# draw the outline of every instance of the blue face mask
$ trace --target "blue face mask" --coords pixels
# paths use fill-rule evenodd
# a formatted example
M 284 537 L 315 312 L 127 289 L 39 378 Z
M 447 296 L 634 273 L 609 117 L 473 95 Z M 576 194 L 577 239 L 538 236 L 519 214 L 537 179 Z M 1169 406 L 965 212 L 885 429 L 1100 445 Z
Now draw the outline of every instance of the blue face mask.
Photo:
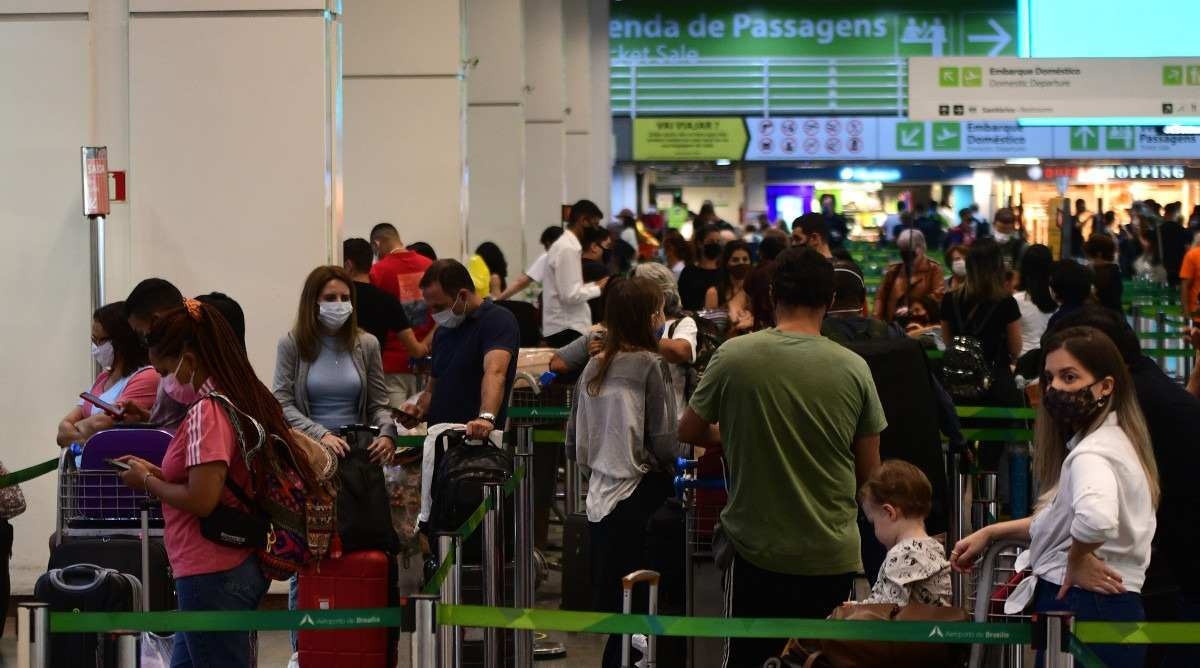
M 461 298 L 457 298 L 451 307 L 442 311 L 435 312 L 431 315 L 438 326 L 452 329 L 460 326 L 465 319 L 466 315 L 465 311 L 461 314 L 455 313 L 454 310 Z

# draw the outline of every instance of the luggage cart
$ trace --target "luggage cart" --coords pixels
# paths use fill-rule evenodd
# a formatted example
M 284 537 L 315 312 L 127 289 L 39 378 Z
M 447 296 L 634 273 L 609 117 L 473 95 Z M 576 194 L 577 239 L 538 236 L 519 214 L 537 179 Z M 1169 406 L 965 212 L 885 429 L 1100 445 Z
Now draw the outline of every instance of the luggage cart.
M 141 510 L 143 503 L 150 503 L 148 536 L 162 538 L 164 523 L 161 507 L 144 492 L 134 491 L 123 483 L 115 470 L 81 469 L 76 462 L 76 454 L 72 448 L 65 448 L 60 455 L 56 521 L 56 545 L 69 538 L 73 538 L 138 535 L 142 529 Z
M 717 477 L 701 477 L 699 469 L 699 461 L 680 457 L 676 463 L 677 475 L 674 480 L 677 497 L 682 500 L 685 528 L 684 553 L 685 593 L 685 615 L 689 617 L 695 616 L 695 566 L 698 561 L 705 561 L 713 559 L 712 546 L 713 529 L 724 506 L 723 494 L 720 505 L 705 500 L 702 491 L 724 492 L 727 487 L 727 475 L 723 459 L 721 461 L 721 475 Z M 695 665 L 695 638 L 688 637 L 688 666 Z
M 1022 579 L 1022 573 L 1016 572 L 1015 563 L 1018 555 L 1030 547 L 1027 541 L 1004 540 L 992 544 L 985 554 L 980 566 L 972 571 L 968 599 L 974 622 L 1009 623 L 1029 622 L 1032 616 L 1026 612 L 1010 615 L 1004 613 L 1004 603 L 1011 592 Z M 1019 645 L 985 645 L 974 644 L 971 648 L 969 668 L 1024 668 L 1034 665 L 1026 647 Z M 1034 577 L 1026 572 L 1023 577 Z

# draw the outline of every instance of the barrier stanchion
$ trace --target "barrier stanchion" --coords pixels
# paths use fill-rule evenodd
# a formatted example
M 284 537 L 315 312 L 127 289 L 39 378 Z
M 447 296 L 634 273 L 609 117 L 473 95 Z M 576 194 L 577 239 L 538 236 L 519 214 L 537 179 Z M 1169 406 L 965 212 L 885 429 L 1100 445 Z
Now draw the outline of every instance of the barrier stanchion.
M 18 668 L 49 668 L 49 607 L 47 603 L 33 602 L 26 602 L 18 605 L 17 616 Z
M 951 456 L 952 474 L 951 472 L 952 490 L 950 504 L 951 519 L 949 523 L 949 543 L 952 548 L 964 537 L 964 522 L 963 499 L 966 485 L 965 480 L 965 475 L 962 471 L 962 452 L 953 452 Z M 951 570 L 952 604 L 960 609 L 964 604 L 964 574 L 956 570 Z
M 1046 613 L 1038 619 L 1039 628 L 1035 630 L 1034 640 L 1040 639 L 1040 646 L 1035 645 L 1036 649 L 1041 649 L 1044 653 L 1044 664 L 1046 668 L 1073 668 L 1075 664 L 1074 657 L 1069 650 L 1069 638 L 1073 629 L 1073 615 L 1069 612 L 1056 611 Z
M 409 597 L 410 603 L 414 608 L 414 629 L 411 636 L 411 666 L 438 666 L 438 626 L 436 618 L 436 606 L 437 596 L 430 594 L 414 594 Z M 446 664 L 442 663 L 441 668 L 454 668 L 454 664 Z
M 568 517 L 575 513 L 579 512 L 578 503 L 580 483 L 580 475 L 577 462 L 569 457 L 565 458 L 565 489 L 564 510 Z
M 501 577 L 503 546 L 501 535 L 503 498 L 500 485 L 492 483 L 485 483 L 484 488 L 485 503 L 488 508 L 484 516 L 482 526 L 483 585 L 485 606 L 494 608 L 500 606 Z M 490 668 L 499 668 L 500 633 L 497 628 L 485 629 L 484 665 Z
M 514 601 L 518 608 L 534 608 L 535 577 L 533 559 L 534 546 L 533 535 L 534 496 L 533 473 L 533 431 L 531 427 L 518 427 L 516 434 L 515 455 L 518 467 L 523 467 L 526 473 L 518 484 L 515 499 L 515 584 Z M 533 654 L 534 648 L 532 631 L 517 631 L 515 637 L 515 664 L 517 668 L 531 668 L 533 664 Z
M 139 654 L 138 634 L 121 634 L 117 639 L 117 658 L 116 665 L 120 668 L 138 668 L 140 659 Z
M 461 603 L 461 561 L 459 557 L 462 540 L 454 533 L 440 533 L 438 537 L 438 552 L 443 560 L 449 560 L 449 565 L 440 587 L 440 603 L 447 605 L 456 605 Z M 440 665 L 446 668 L 455 668 L 458 664 L 458 659 L 461 655 L 461 627 L 451 627 L 438 634 L 438 652 L 440 659 Z M 413 665 L 422 665 L 415 662 Z

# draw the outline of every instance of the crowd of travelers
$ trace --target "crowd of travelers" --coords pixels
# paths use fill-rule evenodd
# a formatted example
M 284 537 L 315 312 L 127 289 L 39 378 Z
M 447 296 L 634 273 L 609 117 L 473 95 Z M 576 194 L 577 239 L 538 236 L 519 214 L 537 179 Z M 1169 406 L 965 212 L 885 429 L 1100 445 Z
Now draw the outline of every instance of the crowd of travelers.
M 986 223 L 975 208 L 963 208 L 957 225 L 939 221 L 936 205 L 900 212 L 881 242 L 897 246 L 900 260 L 885 268 L 872 302 L 865 272 L 846 250 L 853 228 L 828 194 L 820 208 L 787 224 L 730 225 L 708 205 L 690 219 L 690 239 L 676 220 L 652 222 L 625 210 L 607 227 L 600 207 L 585 199 L 572 205 L 566 225 L 548 227 L 539 239 L 545 251 L 515 277 L 496 243 L 483 243 L 466 259 L 439 258 L 427 243 L 404 244 L 397 226 L 380 222 L 366 239 L 346 239 L 341 266 L 317 266 L 301 284 L 295 321 L 280 333 L 271 387 L 262 384 L 245 351 L 246 312 L 222 292 L 187 298 L 167 280 L 152 277 L 92 315 L 92 356 L 101 371 L 88 391 L 119 409 L 117 417 L 83 400 L 57 425 L 57 445 L 67 448 L 122 422 L 155 424 L 175 434 L 161 466 L 126 457 L 122 481 L 163 501 L 166 545 L 182 610 L 258 608 L 269 578 L 256 550 L 210 540 L 205 521 L 222 509 L 244 510 L 271 492 L 271 477 L 247 457 L 246 440 L 257 424 L 291 461 L 304 485 L 317 485 L 313 447 L 337 458 L 350 450 L 342 425 L 374 426 L 367 450 L 379 465 L 395 464 L 394 436 L 419 424 L 460 423 L 472 440 L 504 428 L 520 349 L 527 340 L 556 350 L 549 369 L 575 381 L 564 451 L 586 475 L 594 610 L 620 611 L 622 575 L 651 565 L 650 519 L 672 497 L 676 458 L 717 457 L 724 463 L 728 496 L 716 535 L 728 617 L 827 617 L 848 600 L 871 534 L 883 550 L 866 604 L 949 606 L 951 570 L 969 571 L 991 542 L 1009 537 L 1029 541 L 1032 575 L 1017 593 L 1032 611 L 1072 610 L 1080 620 L 1140 621 L 1146 618 L 1141 595 L 1156 578 L 1177 589 L 1180 619 L 1200 620 L 1200 527 L 1188 513 L 1200 496 L 1187 477 L 1200 467 L 1192 439 L 1200 432 L 1200 387 L 1180 385 L 1145 356 L 1121 312 L 1121 279 L 1138 276 L 1179 284 L 1186 318 L 1200 326 L 1200 244 L 1177 248 L 1189 229 L 1175 207 L 1143 202 L 1123 229 L 1076 204 L 1077 256 L 1055 262 L 1048 247 L 1025 242 L 1020 211 L 1004 208 Z M 974 405 L 1023 407 L 1034 385 L 1039 397 L 1033 447 L 1036 504 L 1030 516 L 981 527 L 952 546 L 925 530 L 937 492 L 925 470 L 897 458 L 882 459 L 880 441 L 891 419 L 870 368 L 853 343 L 911 340 L 926 349 L 973 352 Z M 249 633 L 177 633 L 174 665 L 251 665 Z M 929 373 L 944 436 L 961 442 L 952 402 L 964 401 L 963 377 Z M 736 638 L 726 642 L 724 666 L 759 666 L 782 650 L 781 641 Z M 559 450 L 539 451 L 537 545 L 546 546 L 545 507 L 552 500 Z M 998 471 L 1007 444 L 985 442 L 968 451 L 979 470 Z M 1141 647 L 1099 645 L 1093 649 L 1111 666 L 1141 665 Z M 604 666 L 619 665 L 619 637 L 605 649 Z M 513 303 L 537 292 L 535 316 Z M 1194 666 L 1195 653 L 1173 658 Z

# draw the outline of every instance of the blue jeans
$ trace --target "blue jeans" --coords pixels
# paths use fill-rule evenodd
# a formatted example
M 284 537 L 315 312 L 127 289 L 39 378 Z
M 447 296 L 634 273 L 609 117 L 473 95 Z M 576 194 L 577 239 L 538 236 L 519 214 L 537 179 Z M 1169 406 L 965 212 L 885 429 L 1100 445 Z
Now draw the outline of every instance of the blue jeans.
M 1060 586 L 1040 579 L 1035 587 L 1034 612 L 1069 611 L 1075 614 L 1075 621 L 1139 622 L 1146 620 L 1140 594 L 1131 592 L 1113 595 L 1098 594 L 1075 587 L 1070 589 L 1063 600 L 1056 600 Z M 1142 645 L 1126 645 L 1097 644 L 1088 646 L 1106 665 L 1114 668 L 1139 667 L 1145 664 L 1146 647 Z M 1037 666 L 1044 665 L 1039 651 Z
M 226 571 L 178 578 L 176 582 L 179 609 L 183 611 L 211 610 L 255 610 L 268 589 L 269 582 L 260 569 L 257 557 L 252 555 L 237 567 Z M 250 667 L 256 664 L 255 635 L 250 632 L 183 632 L 175 633 L 171 668 L 203 668 L 214 666 L 233 668 Z

